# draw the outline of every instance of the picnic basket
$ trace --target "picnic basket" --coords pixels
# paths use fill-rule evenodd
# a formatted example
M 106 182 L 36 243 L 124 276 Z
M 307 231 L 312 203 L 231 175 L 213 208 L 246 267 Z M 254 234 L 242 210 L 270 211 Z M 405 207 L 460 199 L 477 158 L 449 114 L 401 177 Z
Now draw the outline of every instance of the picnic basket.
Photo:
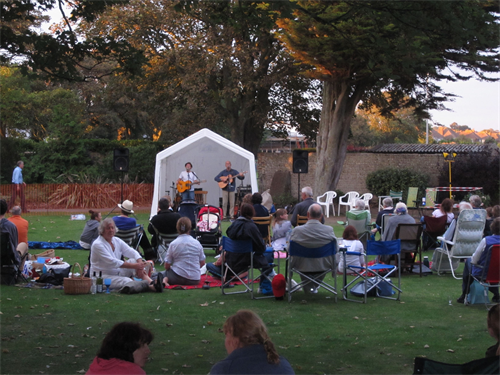
M 84 294 L 88 294 L 90 290 L 91 284 L 92 282 L 90 278 L 83 276 L 82 272 L 81 267 L 79 263 L 75 263 L 72 269 L 72 273 L 70 277 L 64 279 L 63 285 L 65 294 L 73 295 Z M 80 276 L 75 276 L 75 268 L 77 265 L 79 269 Z

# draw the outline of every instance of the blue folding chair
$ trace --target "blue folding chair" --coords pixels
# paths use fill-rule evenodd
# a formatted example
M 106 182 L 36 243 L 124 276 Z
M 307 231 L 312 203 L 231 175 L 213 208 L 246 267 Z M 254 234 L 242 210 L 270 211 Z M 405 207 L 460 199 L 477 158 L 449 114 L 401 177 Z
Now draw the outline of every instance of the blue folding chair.
M 222 239 L 222 250 L 221 255 L 225 261 L 222 264 L 221 271 L 223 278 L 221 289 L 223 295 L 240 294 L 250 292 L 251 298 L 254 299 L 270 298 L 274 297 L 273 295 L 257 297 L 254 296 L 254 284 L 262 277 L 269 279 L 266 272 L 272 269 L 273 265 L 272 263 L 265 273 L 261 270 L 261 274 L 254 277 L 254 252 L 251 240 L 234 240 L 224 236 Z M 228 256 L 226 253 L 243 254 L 248 254 L 248 264 L 245 268 L 235 269 L 228 264 L 227 260 Z M 244 290 L 242 290 L 227 292 L 226 289 L 235 287 L 230 283 L 238 281 L 244 286 Z
M 367 249 L 365 257 L 365 264 L 368 264 L 366 256 L 371 255 L 377 256 L 377 261 L 380 256 L 389 255 L 396 255 L 396 265 L 383 264 L 379 263 L 369 266 L 361 266 L 347 265 L 344 269 L 344 285 L 342 289 L 343 295 L 343 299 L 355 302 L 367 302 L 367 294 L 375 288 L 375 296 L 386 299 L 399 300 L 401 291 L 401 261 L 400 257 L 401 251 L 401 239 L 388 241 L 367 241 Z M 364 300 L 362 301 L 347 298 L 349 287 L 360 281 L 364 281 Z M 384 282 L 383 289 L 385 290 L 394 288 L 397 292 L 397 297 L 381 294 L 379 290 Z M 353 272 L 356 276 L 351 282 L 347 283 L 347 279 L 346 275 L 349 270 Z M 395 274 L 397 271 L 398 282 L 396 286 L 389 277 Z M 363 253 L 345 251 L 345 255 L 355 255 L 359 256 Z
M 290 302 L 292 298 L 292 294 L 308 284 L 313 284 L 318 288 L 322 287 L 335 295 L 335 303 L 337 300 L 337 290 L 335 255 L 337 251 L 337 242 L 335 240 L 319 248 L 308 248 L 290 240 L 288 264 L 288 301 Z M 294 272 L 301 276 L 302 281 L 294 286 L 292 286 L 292 278 Z M 324 281 L 324 278 L 330 271 L 334 280 L 334 287 Z M 326 262 L 319 262 L 316 260 L 326 258 Z

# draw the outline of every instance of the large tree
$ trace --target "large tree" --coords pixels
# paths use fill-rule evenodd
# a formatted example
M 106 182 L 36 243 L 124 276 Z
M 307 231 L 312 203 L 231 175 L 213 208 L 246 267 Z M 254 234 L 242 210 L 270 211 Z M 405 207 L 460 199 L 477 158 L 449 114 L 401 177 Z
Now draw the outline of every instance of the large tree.
M 94 21 L 97 15 L 111 5 L 124 4 L 129 0 L 111 0 L 101 1 L 83 0 L 79 1 L 59 0 L 9 0 L 0 2 L 0 34 L 0 57 L 2 62 L 11 61 L 19 62 L 25 74 L 30 74 L 43 72 L 53 78 L 68 80 L 84 81 L 97 78 L 92 72 L 95 66 L 108 62 L 111 58 L 115 63 L 116 70 L 138 73 L 144 62 L 142 52 L 131 47 L 127 40 L 115 40 L 105 35 L 97 35 L 91 38 L 83 39 L 75 33 L 75 26 L 82 21 L 90 22 Z M 62 21 L 52 34 L 37 31 L 35 27 L 48 18 L 46 13 L 59 9 Z M 92 60 L 84 61 L 87 56 L 93 56 Z
M 151 119 L 161 131 L 162 137 L 181 139 L 203 127 L 209 127 L 256 154 L 265 128 L 282 129 L 284 123 L 294 126 L 302 125 L 311 133 L 318 124 L 319 111 L 307 104 L 317 99 L 312 95 L 301 95 L 314 84 L 313 80 L 298 75 L 300 70 L 275 36 L 277 12 L 274 11 L 281 3 L 192 1 L 186 2 L 132 0 L 126 6 L 114 7 L 100 16 L 96 22 L 82 25 L 81 30 L 89 38 L 106 35 L 115 40 L 126 40 L 135 48 L 143 51 L 149 62 L 144 67 L 144 76 L 137 87 L 143 97 L 146 92 Z M 282 104 L 288 102 L 285 97 L 294 102 L 294 107 Z
M 433 108 L 440 108 L 449 95 L 442 93 L 440 87 L 434 83 L 444 79 L 454 80 L 465 80 L 473 76 L 483 79 L 489 79 L 483 74 L 499 71 L 499 37 L 498 12 L 498 6 L 496 2 L 460 1 L 318 1 L 297 1 L 294 16 L 277 21 L 283 29 L 282 38 L 294 56 L 304 63 L 314 66 L 310 74 L 323 81 L 323 103 L 319 132 L 317 138 L 318 161 L 316 172 L 316 190 L 323 191 L 334 189 L 338 182 L 345 158 L 350 125 L 358 103 L 375 104 L 389 112 L 393 108 L 414 105 L 417 111 Z M 456 67 L 471 74 L 462 74 Z

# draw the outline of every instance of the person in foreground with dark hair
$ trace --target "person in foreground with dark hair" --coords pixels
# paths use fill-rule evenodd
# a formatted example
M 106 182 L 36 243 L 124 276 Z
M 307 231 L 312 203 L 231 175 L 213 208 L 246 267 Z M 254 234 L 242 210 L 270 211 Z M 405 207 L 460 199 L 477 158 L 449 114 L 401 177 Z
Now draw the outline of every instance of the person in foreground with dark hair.
M 253 206 L 249 204 L 242 204 L 240 211 L 240 216 L 230 225 L 226 231 L 227 237 L 233 240 L 252 240 L 254 255 L 253 260 L 254 268 L 268 268 L 268 261 L 263 254 L 267 250 L 257 226 L 252 220 L 255 214 Z M 222 262 L 226 261 L 233 271 L 239 274 L 246 271 L 251 262 L 251 257 L 250 253 L 234 253 L 228 252 L 225 259 L 221 256 L 216 262 L 207 264 L 207 270 L 214 275 L 221 277 L 222 273 L 221 267 Z
M 151 352 L 148 346 L 153 339 L 153 334 L 147 329 L 141 327 L 139 323 L 127 322 L 122 322 L 115 325 L 103 340 L 101 347 L 85 375 L 117 374 L 120 375 L 142 375 L 147 373 L 143 369 Z
M 266 326 L 258 315 L 249 310 L 239 310 L 236 314 L 229 317 L 224 324 L 223 329 L 225 336 L 225 345 L 228 355 L 225 359 L 215 364 L 209 374 L 294 374 L 294 370 L 286 359 L 278 354 L 274 345 L 268 335 Z
M 462 281 L 462 294 L 457 300 L 458 303 L 464 303 L 465 297 L 470 292 L 470 287 L 474 280 L 472 276 L 479 278 L 486 277 L 490 263 L 490 248 L 496 244 L 500 244 L 500 218 L 496 218 L 492 223 L 490 229 L 491 229 L 492 235 L 483 238 L 479 244 L 471 258 L 466 259 L 463 272 Z M 490 287 L 489 289 L 493 294 L 492 302 L 496 303 L 500 302 L 500 299 L 498 287 Z
M 500 305 L 498 304 L 493 306 L 492 306 L 488 312 L 487 321 L 488 332 L 491 337 L 497 340 L 496 344 L 488 348 L 485 356 L 488 357 L 500 356 Z

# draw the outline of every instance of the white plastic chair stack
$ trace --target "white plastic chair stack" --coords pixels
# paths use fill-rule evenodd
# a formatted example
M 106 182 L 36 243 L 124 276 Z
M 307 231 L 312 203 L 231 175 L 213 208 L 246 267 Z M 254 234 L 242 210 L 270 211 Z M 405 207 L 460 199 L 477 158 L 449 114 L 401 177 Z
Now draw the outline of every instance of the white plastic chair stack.
M 335 216 L 335 209 L 333 204 L 333 200 L 337 197 L 337 193 L 334 191 L 328 191 L 322 195 L 317 197 L 317 203 L 325 207 L 326 215 L 326 217 L 329 217 L 329 213 L 330 205 L 332 208 L 333 216 Z

